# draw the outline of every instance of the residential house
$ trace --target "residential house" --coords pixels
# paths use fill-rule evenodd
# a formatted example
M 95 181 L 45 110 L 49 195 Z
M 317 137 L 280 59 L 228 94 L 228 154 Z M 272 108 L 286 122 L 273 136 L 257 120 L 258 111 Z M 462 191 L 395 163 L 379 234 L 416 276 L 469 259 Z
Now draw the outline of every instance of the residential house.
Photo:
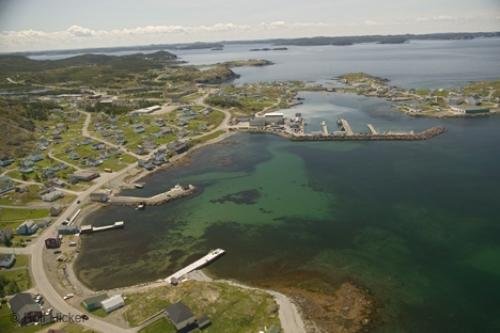
M 103 203 L 108 201 L 109 199 L 109 192 L 104 190 L 98 190 L 91 193 L 90 196 L 91 201 L 97 202 L 101 202 Z
M 30 323 L 39 321 L 43 315 L 41 306 L 34 301 L 30 293 L 19 293 L 9 300 L 9 305 L 14 317 L 18 323 L 22 326 Z
M 70 175 L 69 180 L 72 183 L 76 183 L 80 181 L 84 181 L 88 182 L 98 177 L 99 177 L 99 173 L 89 170 L 79 170 Z
M 14 254 L 0 254 L 0 268 L 3 268 L 8 269 L 15 265 L 16 258 Z
M 178 332 L 185 331 L 196 328 L 197 324 L 196 322 L 196 318 L 192 312 L 183 302 L 178 302 L 171 305 L 165 310 L 165 314 L 167 317 L 175 327 Z
M 41 199 L 46 202 L 52 202 L 64 197 L 64 193 L 61 191 L 56 190 L 47 193 L 41 196 Z
M 13 181 L 9 177 L 5 176 L 0 176 L 0 194 L 2 194 L 10 191 L 15 189 L 15 185 Z
M 38 225 L 31 220 L 27 220 L 21 224 L 16 228 L 16 234 L 21 235 L 31 235 L 35 233 L 38 229 Z

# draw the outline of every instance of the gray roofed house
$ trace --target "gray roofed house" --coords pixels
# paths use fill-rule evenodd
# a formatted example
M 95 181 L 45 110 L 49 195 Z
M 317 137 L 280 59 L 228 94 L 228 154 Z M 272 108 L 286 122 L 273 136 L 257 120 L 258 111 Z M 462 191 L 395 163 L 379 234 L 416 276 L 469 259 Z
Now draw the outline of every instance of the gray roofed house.
M 61 191 L 55 190 L 57 191 L 52 191 L 42 195 L 41 198 L 43 201 L 48 202 L 52 202 L 64 197 L 64 193 Z
M 35 233 L 38 229 L 38 225 L 33 222 L 35 221 L 30 220 L 26 220 L 26 221 L 19 225 L 16 229 L 16 234 L 21 235 L 31 235 Z
M 0 268 L 10 268 L 15 264 L 16 258 L 14 254 L 0 254 Z
M 16 188 L 14 183 L 9 177 L 5 176 L 0 176 L 0 194 L 10 191 Z
M 165 311 L 166 316 L 167 316 L 178 331 L 182 331 L 187 328 L 196 326 L 196 318 L 189 308 L 185 304 L 181 302 L 177 302 L 169 306 Z
M 42 312 L 41 306 L 34 301 L 30 293 L 19 293 L 9 300 L 9 305 L 12 312 L 15 316 L 16 321 L 21 325 L 25 325 L 31 322 L 39 321 L 43 315 Z

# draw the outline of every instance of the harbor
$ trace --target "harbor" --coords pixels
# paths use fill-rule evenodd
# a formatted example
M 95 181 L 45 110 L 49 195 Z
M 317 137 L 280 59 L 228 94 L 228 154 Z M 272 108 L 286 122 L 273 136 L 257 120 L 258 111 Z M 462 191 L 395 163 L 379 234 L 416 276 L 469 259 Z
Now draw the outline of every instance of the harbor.
M 445 126 L 437 126 L 429 128 L 419 132 L 412 131 L 390 131 L 378 132 L 372 124 L 366 124 L 370 132 L 354 132 L 351 127 L 348 121 L 344 119 L 339 119 L 338 123 L 339 131 L 329 132 L 324 121 L 322 124 L 322 132 L 305 133 L 303 131 L 293 131 L 286 127 L 263 127 L 259 128 L 255 127 L 241 128 L 237 130 L 253 133 L 267 133 L 277 135 L 292 141 L 414 141 L 429 140 L 446 132 Z
M 301 113 L 296 113 L 293 118 L 286 118 L 282 112 L 271 112 L 261 116 L 255 117 L 248 122 L 240 122 L 228 129 L 235 131 L 239 131 L 253 133 L 267 133 L 274 134 L 293 141 L 415 141 L 431 139 L 446 132 L 445 126 L 436 126 L 428 128 L 419 132 L 413 130 L 405 131 L 396 131 L 392 130 L 384 131 L 377 130 L 373 124 L 366 124 L 368 131 L 364 132 L 355 132 L 347 119 L 341 117 L 337 119 L 337 123 L 338 129 L 334 131 L 329 131 L 326 121 L 322 121 L 320 125 L 321 130 L 316 132 L 305 132 L 306 123 L 302 117 Z

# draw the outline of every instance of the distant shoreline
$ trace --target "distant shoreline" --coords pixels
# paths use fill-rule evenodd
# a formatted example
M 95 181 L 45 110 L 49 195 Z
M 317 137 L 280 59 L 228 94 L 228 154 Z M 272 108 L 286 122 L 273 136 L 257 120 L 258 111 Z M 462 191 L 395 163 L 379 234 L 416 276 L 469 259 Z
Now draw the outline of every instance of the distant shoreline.
M 500 37 L 500 31 L 493 32 L 460 32 L 420 34 L 371 35 L 337 36 L 318 36 L 298 38 L 283 38 L 248 40 L 238 40 L 214 42 L 198 42 L 188 43 L 139 45 L 108 47 L 103 47 L 76 49 L 69 49 L 30 51 L 10 52 L 0 53 L 0 56 L 7 55 L 22 55 L 26 56 L 47 55 L 57 55 L 85 53 L 106 53 L 130 51 L 145 51 L 161 49 L 165 49 L 174 51 L 196 49 L 208 49 L 219 48 L 224 45 L 239 44 L 247 45 L 252 44 L 270 44 L 278 46 L 288 45 L 299 46 L 319 46 L 323 45 L 346 46 L 363 43 L 394 44 L 399 44 L 407 42 L 411 40 L 469 40 L 477 38 L 491 38 Z

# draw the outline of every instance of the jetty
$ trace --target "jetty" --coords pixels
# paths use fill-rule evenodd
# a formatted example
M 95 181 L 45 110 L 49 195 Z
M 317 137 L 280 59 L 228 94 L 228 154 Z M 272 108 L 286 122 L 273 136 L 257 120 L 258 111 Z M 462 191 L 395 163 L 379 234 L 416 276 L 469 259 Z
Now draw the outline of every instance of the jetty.
M 89 234 L 95 232 L 105 231 L 115 229 L 123 229 L 124 227 L 124 221 L 117 221 L 110 225 L 108 225 L 97 227 L 90 225 L 84 225 L 80 227 L 80 234 Z
M 179 198 L 187 196 L 191 194 L 195 191 L 196 187 L 191 184 L 185 187 L 180 185 L 176 185 L 168 191 L 160 193 L 150 197 L 125 196 L 121 196 L 115 195 L 110 196 L 108 202 L 113 205 L 132 206 L 142 205 L 151 206 L 160 205 L 173 200 Z
M 219 249 L 211 250 L 208 254 L 180 270 L 169 276 L 165 280 L 165 282 L 175 285 L 187 274 L 197 269 L 201 268 L 205 266 L 216 259 L 224 254 L 225 250 L 218 248 Z

